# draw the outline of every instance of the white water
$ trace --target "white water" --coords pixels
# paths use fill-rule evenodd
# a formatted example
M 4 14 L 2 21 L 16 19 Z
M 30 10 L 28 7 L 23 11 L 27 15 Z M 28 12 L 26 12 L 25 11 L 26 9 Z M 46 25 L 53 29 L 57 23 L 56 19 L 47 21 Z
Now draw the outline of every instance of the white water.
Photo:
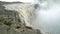
M 45 34 L 60 34 L 60 6 L 59 2 L 56 2 L 52 0 L 48 1 L 50 0 L 48 0 L 44 2 L 42 0 L 42 3 L 40 3 L 36 2 L 40 5 L 40 9 L 38 11 L 37 9 L 36 15 L 37 17 L 33 24 L 34 26 L 38 28 Z M 55 0 L 58 1 L 60 0 Z

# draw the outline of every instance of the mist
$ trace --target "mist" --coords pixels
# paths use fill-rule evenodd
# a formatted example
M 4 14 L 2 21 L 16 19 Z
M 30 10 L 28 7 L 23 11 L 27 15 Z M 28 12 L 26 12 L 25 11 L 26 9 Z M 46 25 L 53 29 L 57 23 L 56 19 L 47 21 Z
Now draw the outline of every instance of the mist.
M 45 0 L 47 1 L 43 1 L 39 3 L 38 3 L 40 7 L 41 8 L 37 7 L 39 8 L 36 12 L 36 17 L 37 15 L 36 21 L 35 19 L 34 23 L 32 23 L 35 27 L 39 29 L 45 34 L 60 34 L 60 3 L 58 1 L 60 0 L 53 1 L 55 0 Z

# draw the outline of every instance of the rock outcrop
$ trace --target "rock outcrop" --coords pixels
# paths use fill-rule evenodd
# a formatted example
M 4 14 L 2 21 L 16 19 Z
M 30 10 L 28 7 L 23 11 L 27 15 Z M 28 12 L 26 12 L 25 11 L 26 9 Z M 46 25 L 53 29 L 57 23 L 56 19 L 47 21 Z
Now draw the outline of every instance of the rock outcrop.
M 34 29 L 31 27 L 29 27 L 25 26 L 25 23 L 22 23 L 17 11 L 11 10 L 6 10 L 4 6 L 2 5 L 7 4 L 12 4 L 10 3 L 4 2 L 0 2 L 0 34 L 41 34 L 40 30 L 36 29 Z M 19 3 L 18 1 L 17 3 Z M 13 1 L 13 3 L 14 3 L 14 2 Z M 16 3 L 16 2 L 15 1 L 15 3 Z

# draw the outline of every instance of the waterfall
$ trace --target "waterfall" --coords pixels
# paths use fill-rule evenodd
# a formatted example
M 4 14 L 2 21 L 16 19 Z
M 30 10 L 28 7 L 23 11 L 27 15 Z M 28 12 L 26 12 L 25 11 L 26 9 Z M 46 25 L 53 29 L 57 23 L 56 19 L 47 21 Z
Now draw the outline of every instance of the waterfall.
M 32 25 L 36 28 L 40 29 L 43 34 L 60 34 L 60 0 L 33 0 L 35 1 L 31 4 L 38 4 L 39 5 L 38 8 L 37 8 L 35 13 L 36 17 L 33 21 L 34 22 L 30 24 Z M 13 6 L 17 6 L 15 5 L 11 6 L 13 5 L 9 6 L 11 5 L 5 7 L 10 7 L 8 9 L 14 8 L 13 9 L 17 8 L 18 7 L 13 8 Z M 24 15 L 28 15 L 26 13 L 26 11 Z M 27 18 L 28 19 L 26 16 L 25 21 L 26 19 Z M 19 6 L 19 5 L 20 4 L 16 5 Z M 30 3 L 31 3 L 31 2 L 30 1 Z M 32 9 L 32 8 L 31 7 L 31 9 Z M 18 11 L 19 11 L 19 10 L 18 9 Z M 32 13 L 33 13 L 33 12 L 32 11 Z M 26 22 L 27 22 L 27 21 L 26 20 Z
M 13 10 L 18 12 L 20 19 L 22 23 L 27 24 L 24 26 L 32 27 L 31 22 L 32 24 L 33 19 L 35 19 L 34 16 L 35 13 L 33 12 L 35 11 L 34 4 L 30 3 L 19 3 L 15 4 L 16 3 L 12 4 L 6 4 L 2 5 L 4 6 L 6 10 Z

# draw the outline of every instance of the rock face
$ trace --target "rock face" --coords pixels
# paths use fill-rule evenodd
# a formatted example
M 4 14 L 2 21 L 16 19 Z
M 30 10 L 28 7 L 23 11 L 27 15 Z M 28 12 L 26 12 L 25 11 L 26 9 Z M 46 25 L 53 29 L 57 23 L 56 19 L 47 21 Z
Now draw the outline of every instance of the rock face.
M 41 32 L 39 30 L 31 28 L 32 27 L 27 27 L 26 28 L 25 23 L 22 23 L 20 18 L 19 17 L 18 12 L 13 10 L 6 10 L 4 6 L 1 5 L 6 4 L 7 4 L 7 2 L 0 2 L 0 34 L 41 34 Z M 15 3 L 16 3 L 16 2 L 15 1 Z M 10 3 L 8 3 L 8 4 L 9 4 Z

